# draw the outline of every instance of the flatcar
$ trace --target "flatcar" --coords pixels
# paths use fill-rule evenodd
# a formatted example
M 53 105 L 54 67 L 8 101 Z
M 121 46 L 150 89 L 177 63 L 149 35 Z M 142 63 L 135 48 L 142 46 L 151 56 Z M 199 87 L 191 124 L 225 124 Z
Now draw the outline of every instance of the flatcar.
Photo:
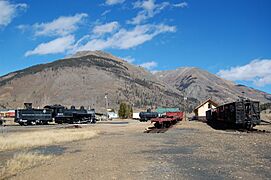
M 244 100 L 245 99 L 241 99 L 241 100 L 234 102 L 222 105 L 214 109 L 209 109 L 211 110 L 206 111 L 206 116 L 207 122 L 214 124 L 221 123 L 233 127 L 249 129 L 251 129 L 255 126 L 260 124 L 261 120 L 260 117 L 260 113 L 259 102 L 257 101 L 253 101 L 248 99 Z
M 154 123 L 154 127 L 158 128 L 156 129 L 164 128 L 168 128 L 173 125 L 177 123 L 177 122 L 182 120 L 183 118 L 184 113 L 182 112 L 166 112 L 166 115 L 162 116 L 163 117 L 153 118 L 151 119 L 151 123 Z

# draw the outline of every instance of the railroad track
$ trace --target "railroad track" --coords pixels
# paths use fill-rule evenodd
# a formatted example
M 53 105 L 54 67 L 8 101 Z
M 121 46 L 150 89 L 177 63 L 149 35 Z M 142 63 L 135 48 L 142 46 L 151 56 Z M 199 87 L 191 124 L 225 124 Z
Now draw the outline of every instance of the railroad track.
M 238 129 L 237 131 L 249 133 L 271 133 L 271 131 L 266 130 L 254 129 L 249 130 L 245 129 Z
M 170 129 L 172 126 L 168 128 L 163 128 L 150 127 L 143 132 L 145 133 L 165 133 L 165 132 L 169 130 L 167 129 Z

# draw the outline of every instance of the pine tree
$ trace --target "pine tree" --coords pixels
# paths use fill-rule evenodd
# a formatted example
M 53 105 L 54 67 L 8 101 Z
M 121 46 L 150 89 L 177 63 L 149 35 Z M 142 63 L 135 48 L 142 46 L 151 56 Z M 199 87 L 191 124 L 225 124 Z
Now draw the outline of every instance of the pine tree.
M 120 105 L 120 107 L 118 113 L 120 118 L 124 119 L 128 118 L 132 118 L 133 112 L 132 106 L 130 105 L 125 104 L 127 103 L 122 102 Z
M 126 115 L 126 110 L 127 108 L 126 105 L 127 107 L 126 103 L 122 102 L 120 105 L 120 107 L 118 113 L 119 117 L 123 119 L 124 119 Z

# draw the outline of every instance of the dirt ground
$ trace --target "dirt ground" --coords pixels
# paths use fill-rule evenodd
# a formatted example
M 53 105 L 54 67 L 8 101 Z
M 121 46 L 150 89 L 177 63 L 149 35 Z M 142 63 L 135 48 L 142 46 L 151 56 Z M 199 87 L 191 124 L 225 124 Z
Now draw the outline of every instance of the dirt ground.
M 231 130 L 216 130 L 204 123 L 198 122 L 181 122 L 164 133 L 143 133 L 146 128 L 150 126 L 149 122 L 143 123 L 133 120 L 113 120 L 115 121 L 99 122 L 94 125 L 84 126 L 82 127 L 101 132 L 98 135 L 91 139 L 44 147 L 34 148 L 45 154 L 53 155 L 53 157 L 44 163 L 19 173 L 9 179 L 42 179 L 123 179 L 212 179 L 271 179 L 271 133 L 250 133 Z M 16 127 L 18 130 L 12 130 L 13 127 L 9 127 L 10 133 L 17 133 L 25 127 Z M 257 128 L 271 131 L 271 125 L 264 125 Z M 5 161 L 3 155 L 9 152 L 2 152 L 0 155 L 0 160 Z M 29 130 L 36 130 L 39 128 L 29 128 Z M 51 128 L 51 126 L 43 127 L 44 128 Z

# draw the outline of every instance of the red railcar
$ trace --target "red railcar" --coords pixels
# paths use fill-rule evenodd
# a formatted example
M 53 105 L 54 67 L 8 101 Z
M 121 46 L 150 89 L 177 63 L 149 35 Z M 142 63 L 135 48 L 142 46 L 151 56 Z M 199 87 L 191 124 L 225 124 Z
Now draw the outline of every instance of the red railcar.
M 154 123 L 154 126 L 157 128 L 168 128 L 172 125 L 176 124 L 177 122 L 182 120 L 183 118 L 183 114 L 185 113 L 181 112 L 167 112 L 165 116 L 157 118 L 155 118 L 151 119 L 151 123 Z

